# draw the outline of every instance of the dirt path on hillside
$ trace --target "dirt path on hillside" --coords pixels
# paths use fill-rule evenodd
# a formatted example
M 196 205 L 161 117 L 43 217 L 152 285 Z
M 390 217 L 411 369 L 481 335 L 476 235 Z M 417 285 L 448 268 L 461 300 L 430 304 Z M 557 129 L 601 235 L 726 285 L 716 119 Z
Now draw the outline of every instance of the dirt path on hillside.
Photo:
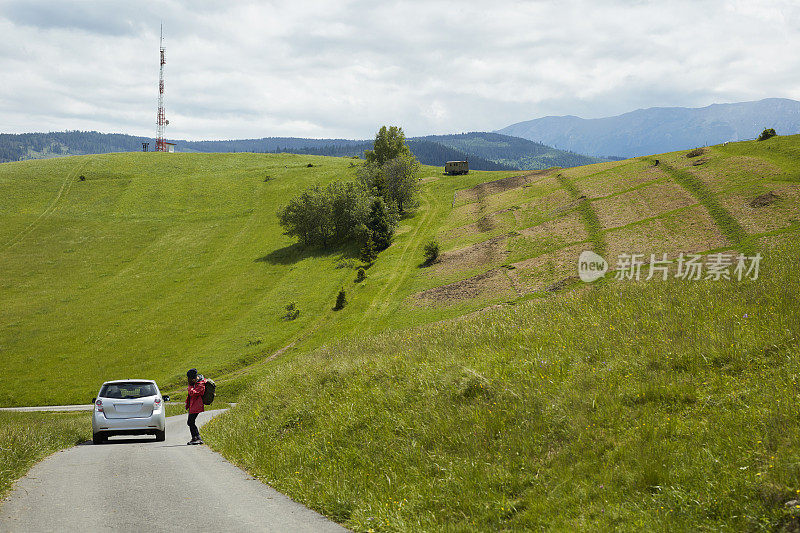
M 437 214 L 442 208 L 432 201 L 429 193 L 423 189 L 420 195 L 421 203 L 419 209 L 423 211 L 423 219 L 412 232 L 405 244 L 399 262 L 400 268 L 391 273 L 389 279 L 385 282 L 361 317 L 360 325 L 372 319 L 377 315 L 385 314 L 392 303 L 392 297 L 412 271 L 418 267 L 422 260 L 422 248 L 424 244 L 424 240 Z
M 87 164 L 89 160 L 85 160 L 72 172 L 67 174 L 65 179 L 55 197 L 45 210 L 29 225 L 4 245 L 4 251 L 9 250 L 20 242 L 37 227 L 42 220 L 53 213 L 60 200 L 68 193 L 80 172 Z

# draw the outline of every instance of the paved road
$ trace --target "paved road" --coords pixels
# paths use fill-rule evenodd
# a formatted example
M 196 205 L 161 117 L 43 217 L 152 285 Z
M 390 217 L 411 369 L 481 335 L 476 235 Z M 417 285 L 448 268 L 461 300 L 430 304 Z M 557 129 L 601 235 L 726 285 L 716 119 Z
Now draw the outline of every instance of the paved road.
M 52 455 L 37 465 L 22 479 L 16 483 L 14 491 L 0 507 L 0 532 L 79 531 L 220 531 L 341 532 L 345 529 L 256 480 L 204 446 L 186 446 L 189 436 L 185 415 L 167 418 L 167 438 L 165 442 L 155 442 L 152 437 L 113 437 L 104 445 L 83 444 Z M 204 412 L 198 419 L 199 425 L 222 411 Z

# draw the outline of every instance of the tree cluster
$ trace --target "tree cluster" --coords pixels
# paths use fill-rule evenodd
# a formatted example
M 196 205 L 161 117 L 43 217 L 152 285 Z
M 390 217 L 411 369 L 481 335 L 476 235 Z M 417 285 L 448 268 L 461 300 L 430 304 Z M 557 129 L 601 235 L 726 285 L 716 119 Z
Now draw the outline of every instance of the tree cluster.
M 353 239 L 363 239 L 367 230 L 368 215 L 370 214 L 371 200 L 366 190 L 357 183 L 333 182 L 324 187 L 313 186 L 292 199 L 278 214 L 280 223 L 284 228 L 287 235 L 297 237 L 300 243 L 307 246 L 325 247 L 338 244 Z
M 419 164 L 405 144 L 402 129 L 394 127 L 388 128 L 384 127 L 377 133 L 373 149 L 366 152 L 367 162 L 358 170 L 358 180 L 354 182 L 334 182 L 324 187 L 314 186 L 295 197 L 278 213 L 280 224 L 284 227 L 286 235 L 295 236 L 304 246 L 325 247 L 356 241 L 361 248 L 362 260 L 368 263 L 373 261 L 378 253 L 390 245 L 400 216 L 415 204 L 415 198 L 418 187 L 417 175 L 419 171 Z
M 286 235 L 295 236 L 302 245 L 322 248 L 354 241 L 363 247 L 362 253 L 364 262 L 373 262 L 376 254 L 390 246 L 399 218 L 399 214 L 395 204 L 389 204 L 380 196 L 371 195 L 359 182 L 334 182 L 324 187 L 314 186 L 295 197 L 278 214 L 280 224 L 284 227 Z

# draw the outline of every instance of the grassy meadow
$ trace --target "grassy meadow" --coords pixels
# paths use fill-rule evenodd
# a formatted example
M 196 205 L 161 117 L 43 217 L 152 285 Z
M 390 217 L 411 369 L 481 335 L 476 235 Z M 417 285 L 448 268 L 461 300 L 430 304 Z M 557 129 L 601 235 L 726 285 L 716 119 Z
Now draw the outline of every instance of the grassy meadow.
M 749 142 L 706 148 L 696 157 L 684 152 L 549 172 L 457 191 L 437 233 L 445 251 L 439 264 L 429 268 L 428 277 L 456 287 L 469 280 L 466 300 L 440 298 L 430 310 L 466 309 L 473 299 L 513 303 L 462 318 L 361 339 L 332 342 L 305 355 L 253 369 L 255 383 L 232 412 L 212 422 L 207 440 L 230 459 L 291 496 L 358 531 L 615 530 L 697 531 L 792 530 L 800 526 L 796 509 L 785 504 L 800 495 L 798 393 L 800 315 L 797 310 L 800 209 L 797 168 L 800 136 L 761 143 Z M 581 249 L 595 249 L 612 261 L 618 253 L 701 253 L 762 253 L 760 279 L 705 281 L 603 281 L 589 287 L 574 283 L 564 292 L 535 289 L 555 280 L 569 280 Z M 501 271 L 518 294 L 507 297 L 501 281 L 486 274 Z
M 371 332 L 382 329 L 384 317 L 396 308 L 392 295 L 415 269 L 424 239 L 429 238 L 444 204 L 448 205 L 456 182 L 441 180 L 442 187 L 426 190 L 422 197 L 423 210 L 405 220 L 393 249 L 382 254 L 365 282 L 354 286 L 355 269 L 354 250 L 302 250 L 282 233 L 275 214 L 292 196 L 310 185 L 355 177 L 352 159 L 282 154 L 182 154 L 134 153 L 74 157 L 0 164 L 0 348 L 0 406 L 87 403 L 106 379 L 144 377 L 157 380 L 164 391 L 182 388 L 186 368 L 195 367 L 215 378 L 260 360 L 298 341 L 312 344 L 344 335 L 365 321 Z M 351 305 L 338 315 L 331 310 L 338 290 L 347 287 Z M 282 321 L 285 305 L 294 301 L 301 312 L 295 321 Z M 242 385 L 233 381 L 219 392 L 232 397 Z M 487 179 L 494 174 L 477 172 L 469 180 Z M 53 387 L 54 380 L 71 383 L 69 387 Z
M 769 531 L 798 526 L 797 514 L 783 505 L 800 494 L 800 418 L 797 413 L 800 372 L 800 315 L 797 310 L 799 246 L 767 249 L 759 280 L 727 281 L 605 282 L 556 298 L 531 301 L 439 324 L 333 344 L 271 368 L 229 413 L 212 421 L 205 433 L 207 443 L 263 481 L 357 531 L 504 531 L 508 530 Z
M 356 284 L 357 249 L 304 250 L 280 232 L 276 212 L 305 187 L 356 176 L 353 159 L 281 154 L 109 154 L 1 164 L 0 179 L 0 406 L 87 403 L 104 380 L 131 377 L 156 379 L 163 391 L 180 400 L 186 368 L 195 367 L 217 381 L 220 402 L 237 401 L 235 409 L 211 422 L 203 437 L 226 457 L 298 500 L 357 531 L 480 530 L 791 530 L 800 524 L 786 502 L 800 493 L 800 418 L 796 417 L 800 321 L 797 311 L 800 221 L 800 135 L 575 167 L 526 172 L 471 172 L 466 176 L 443 176 L 441 168 L 423 167 L 418 207 L 402 220 L 394 241 Z M 612 275 L 590 286 L 576 279 L 577 256 L 585 249 L 602 254 L 613 268 L 618 254 L 763 254 L 758 280 L 615 281 Z M 423 269 L 423 246 L 433 238 L 441 244 L 439 261 Z M 301 310 L 296 321 L 281 318 L 291 301 Z M 346 289 L 348 306 L 332 310 L 338 290 Z

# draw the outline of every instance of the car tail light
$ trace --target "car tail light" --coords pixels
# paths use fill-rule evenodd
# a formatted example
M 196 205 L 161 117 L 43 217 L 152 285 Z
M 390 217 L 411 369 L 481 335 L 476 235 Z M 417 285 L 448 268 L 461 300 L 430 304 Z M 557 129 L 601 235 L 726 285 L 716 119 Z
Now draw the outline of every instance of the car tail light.
M 95 403 L 96 409 L 97 411 L 102 412 L 103 412 L 103 405 L 101 400 L 99 399 L 97 399 Z

